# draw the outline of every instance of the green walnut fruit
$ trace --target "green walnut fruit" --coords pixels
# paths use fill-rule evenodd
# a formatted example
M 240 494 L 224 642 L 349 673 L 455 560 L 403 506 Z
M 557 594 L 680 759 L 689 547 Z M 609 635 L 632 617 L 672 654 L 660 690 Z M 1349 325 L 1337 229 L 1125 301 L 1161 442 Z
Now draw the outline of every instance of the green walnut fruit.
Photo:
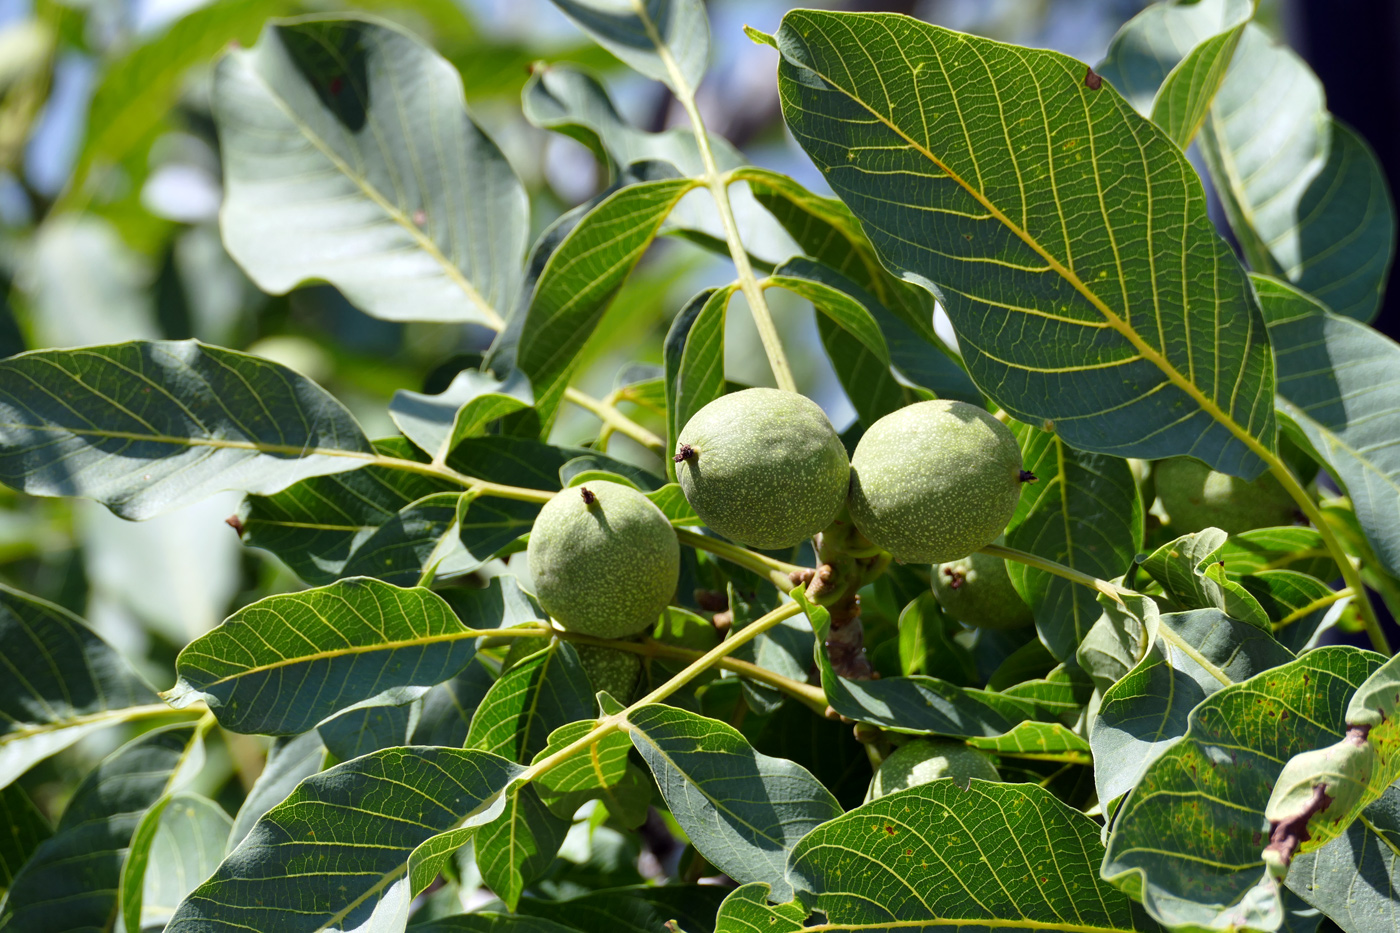
M 1271 474 L 1264 474 L 1255 480 L 1248 481 L 1212 470 L 1203 463 L 1188 457 L 1178 457 L 1156 462 L 1153 472 L 1156 490 L 1173 533 L 1186 534 L 1214 526 L 1232 535 L 1256 528 L 1295 524 L 1296 503 Z
M 675 592 L 679 578 L 680 556 L 678 539 L 667 517 L 649 500 L 634 488 L 607 481 L 590 481 L 584 485 L 563 490 L 544 505 L 534 523 L 526 553 L 539 602 L 563 629 L 603 638 L 625 638 L 652 627 Z
M 1022 470 L 1021 450 L 1009 429 L 984 409 L 959 401 L 935 400 L 910 405 L 880 419 L 862 436 L 851 462 L 850 513 L 860 532 L 899 561 L 937 565 L 976 551 L 998 538 L 1015 511 L 1023 483 L 1035 478 Z
M 844 446 L 821 408 L 803 395 L 774 389 L 754 388 L 725 395 L 699 410 L 680 431 L 675 457 L 677 478 L 688 502 L 709 528 L 733 541 L 761 549 L 789 548 L 825 529 L 836 517 L 846 500 L 850 467 Z
M 934 567 L 932 575 L 932 589 L 938 602 L 951 617 L 966 624 L 989 629 L 1011 629 L 1024 627 L 1034 622 L 1032 613 L 1013 586 L 1003 559 L 977 552 L 966 557 Z
M 973 778 L 996 782 L 1002 779 L 988 756 L 957 741 L 917 739 L 900 746 L 881 763 L 872 780 L 866 797 L 867 801 L 898 791 L 943 778 L 951 777 L 957 785 L 965 788 Z
M 588 677 L 594 692 L 606 692 L 620 702 L 627 703 L 636 687 L 641 675 L 642 665 L 640 656 L 634 653 L 596 645 L 574 644 L 575 649 L 579 657 L 581 665 Z

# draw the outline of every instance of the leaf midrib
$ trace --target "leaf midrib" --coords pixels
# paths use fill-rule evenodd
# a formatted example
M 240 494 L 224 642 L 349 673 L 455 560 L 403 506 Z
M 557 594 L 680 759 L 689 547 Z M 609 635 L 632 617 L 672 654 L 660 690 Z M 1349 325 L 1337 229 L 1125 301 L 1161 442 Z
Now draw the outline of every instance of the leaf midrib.
M 810 71 L 870 114 L 946 174 L 1043 259 L 1102 315 L 1110 326 L 1132 344 L 1142 356 L 1159 369 L 1171 383 L 1186 393 L 1205 411 L 1268 464 L 1274 461 L 1274 454 L 1224 412 L 1191 381 L 1182 375 L 1162 354 L 1143 340 L 1131 326 L 1115 313 L 1072 271 L 1046 249 L 1027 231 L 1011 221 L 1009 217 L 957 172 L 862 99 L 810 64 L 796 66 Z M 1096 186 L 1096 194 L 1102 199 L 1102 190 Z

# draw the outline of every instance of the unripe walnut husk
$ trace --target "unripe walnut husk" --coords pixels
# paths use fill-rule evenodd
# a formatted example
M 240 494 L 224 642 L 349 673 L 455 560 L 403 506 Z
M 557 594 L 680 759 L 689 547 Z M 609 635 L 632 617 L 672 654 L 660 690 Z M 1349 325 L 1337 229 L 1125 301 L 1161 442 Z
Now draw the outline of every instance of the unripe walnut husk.
M 932 569 L 932 590 L 940 605 L 952 618 L 969 625 L 990 629 L 1016 629 L 1032 624 L 1034 620 L 1032 612 L 1016 591 L 1009 576 L 1005 559 L 976 552 L 959 560 L 940 564 Z
M 676 591 L 680 566 L 679 541 L 667 517 L 647 497 L 629 486 L 606 481 L 589 481 L 586 485 L 565 489 L 544 505 L 533 526 L 527 552 L 538 601 L 563 629 L 602 638 L 625 638 L 652 627 Z
M 575 644 L 574 647 L 579 657 L 581 665 L 588 677 L 594 693 L 605 692 L 624 704 L 629 702 L 641 676 L 642 664 L 640 656 L 636 653 L 590 644 Z
M 982 408 L 958 401 L 936 400 L 910 405 L 880 419 L 863 435 L 852 458 L 849 508 L 856 526 L 869 540 L 902 562 L 937 564 L 953 560 L 976 551 L 998 538 L 1013 515 L 1024 483 L 1035 478 L 1022 470 L 1022 454 L 1011 430 Z
M 1001 780 L 999 773 L 988 756 L 959 741 L 916 739 L 899 747 L 884 760 L 873 777 L 866 797 L 867 801 L 898 791 L 943 778 L 951 778 L 958 786 L 966 788 L 972 778 L 996 782 Z
M 738 543 L 765 550 L 789 548 L 820 532 L 835 519 L 845 502 L 849 479 L 849 461 L 842 442 L 820 407 L 803 395 L 775 389 L 755 388 L 724 395 L 698 411 L 680 431 L 675 458 L 677 479 L 690 505 L 710 529 Z
M 1157 462 L 1153 471 L 1156 491 L 1173 533 L 1178 535 L 1196 532 L 1208 527 L 1217 527 L 1232 536 L 1255 528 L 1295 524 L 1297 506 L 1290 495 L 1271 474 L 1265 473 L 1252 482 L 1212 470 L 1200 461 L 1187 457 L 1177 457 Z

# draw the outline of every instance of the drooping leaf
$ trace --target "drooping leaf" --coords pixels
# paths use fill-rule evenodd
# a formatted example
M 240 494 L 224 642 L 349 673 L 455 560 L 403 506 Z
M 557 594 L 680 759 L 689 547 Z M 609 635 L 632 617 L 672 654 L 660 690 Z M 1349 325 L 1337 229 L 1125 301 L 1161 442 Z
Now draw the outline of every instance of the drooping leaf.
M 189 342 L 138 342 L 73 349 L 33 351 L 0 361 L 0 481 L 34 495 L 95 498 L 123 518 L 141 519 L 187 505 L 226 489 L 268 495 L 307 477 L 356 469 L 375 458 L 370 444 L 348 411 L 320 387 L 281 365 L 246 354 Z
M 1345 487 L 1366 537 L 1388 573 L 1400 574 L 1400 368 L 1400 346 L 1365 325 L 1329 312 L 1295 289 L 1274 280 L 1256 276 L 1255 284 L 1265 311 L 1279 372 L 1279 408 L 1291 419 L 1321 461 Z
M 1271 627 L 1268 615 L 1246 588 L 1226 574 L 1220 553 L 1227 539 L 1226 532 L 1216 528 L 1208 528 L 1202 531 L 1185 535 L 1163 545 L 1140 561 L 1143 570 L 1161 585 L 1167 597 L 1180 609 L 1218 609 L 1231 618 L 1270 632 Z
M 570 818 L 555 815 L 543 802 L 532 784 L 523 784 L 507 793 L 504 811 L 493 820 L 479 829 L 473 839 L 476 863 L 481 872 L 483 882 L 514 911 L 525 888 L 544 873 L 556 856 L 570 825 Z
M 803 907 L 824 912 L 833 931 L 892 926 L 951 925 L 969 929 L 1033 928 L 1108 931 L 1151 930 L 1152 926 L 1126 895 L 1114 890 L 1097 876 L 1094 864 L 1101 850 L 1097 825 L 1037 785 L 999 784 L 974 780 L 966 791 L 950 780 L 940 780 L 881 797 L 813 831 L 794 848 L 789 873 Z M 730 922 L 722 909 L 719 933 L 738 933 L 745 925 Z M 771 919 L 759 928 L 796 933 L 802 926 L 782 927 Z
M 1131 790 L 1158 755 L 1187 731 L 1190 712 L 1225 685 L 1173 642 L 1155 634 L 1149 650 L 1131 671 L 1104 692 L 1090 735 L 1094 756 L 1096 790 L 1105 805 Z M 1198 609 L 1188 612 L 1163 614 L 1158 624 L 1169 628 L 1230 680 L 1238 682 L 1292 660 L 1294 655 L 1259 628 L 1231 619 L 1216 609 Z
M 226 175 L 222 227 L 229 252 L 264 290 L 280 294 L 309 279 L 329 280 L 366 313 L 394 320 L 468 321 L 499 327 L 517 290 L 528 230 L 528 206 L 524 188 L 497 146 L 466 113 L 458 71 L 419 40 L 388 24 L 346 18 L 292 21 L 268 26 L 254 48 L 229 53 L 216 71 L 213 96 Z
M 239 511 L 243 544 L 273 552 L 309 585 L 324 585 L 343 577 L 345 564 L 358 547 L 412 503 L 431 495 L 461 489 L 455 483 L 390 466 L 372 465 L 349 472 L 306 478 L 271 496 L 248 496 Z M 373 442 L 374 451 L 385 457 L 420 462 L 421 456 L 405 438 L 390 438 Z
M 138 931 L 153 927 L 163 929 L 178 905 L 197 885 L 214 872 L 223 859 L 232 821 L 220 806 L 207 798 L 191 793 L 178 793 L 164 798 L 146 812 L 135 832 L 121 874 L 120 903 L 126 930 Z
M 1066 761 L 1084 764 L 1091 763 L 1090 744 L 1077 734 L 1059 723 L 1027 721 L 1019 723 L 1004 735 L 993 737 L 971 737 L 966 739 L 967 745 L 981 750 L 1023 759 L 1057 761 Z
M 10 887 L 16 875 L 38 846 L 53 834 L 53 827 L 26 792 L 18 784 L 10 784 L 0 789 L 0 893 Z
M 277 739 L 269 750 L 262 770 L 236 815 L 226 843 L 226 849 L 231 850 L 238 845 L 261 817 L 273 807 L 289 796 L 301 781 L 320 771 L 326 756 L 326 750 L 317 731 L 311 730 L 296 737 Z
M 502 806 L 501 792 L 520 769 L 499 757 L 477 751 L 426 747 L 388 749 L 350 761 L 304 780 L 289 798 L 268 812 L 214 873 L 182 902 L 166 929 L 170 933 L 193 933 L 236 926 L 300 933 L 358 929 L 367 924 L 385 924 L 380 929 L 403 928 L 411 899 L 435 878 L 447 856 L 465 841 L 464 835 L 493 818 Z
M 1294 754 L 1328 746 L 1344 737 L 1346 705 L 1355 691 L 1381 664 L 1380 656 L 1345 646 L 1317 648 L 1287 665 L 1267 670 L 1246 681 L 1222 689 L 1200 703 L 1188 716 L 1188 732 L 1155 760 L 1119 810 L 1108 840 L 1102 874 L 1120 884 L 1140 884 L 1144 906 L 1156 918 L 1167 923 L 1276 929 L 1283 919 L 1278 887 L 1265 868 L 1264 852 L 1272 830 L 1264 811 L 1283 766 Z
M 682 99 L 690 98 L 698 88 L 706 68 L 709 51 L 709 27 L 704 4 L 698 0 L 646 0 L 626 6 L 601 0 L 554 0 L 556 6 L 601 45 L 630 67 L 647 77 L 664 83 Z
M 489 423 L 531 405 L 533 400 L 528 383 L 517 373 L 504 381 L 475 370 L 462 370 L 442 393 L 431 395 L 399 389 L 395 393 L 388 410 L 395 423 L 404 434 L 431 457 L 443 462 L 458 442 L 481 432 Z
M 1400 787 L 1391 786 L 1382 796 L 1363 811 L 1361 818 L 1350 824 L 1345 833 L 1321 849 L 1300 855 L 1293 861 L 1286 879 L 1287 887 L 1308 903 L 1318 908 L 1347 933 L 1388 933 L 1400 922 L 1400 903 L 1393 895 L 1400 882 Z
M 616 292 L 654 238 L 661 225 L 682 196 L 698 184 L 694 179 L 669 177 L 623 185 L 588 210 L 550 253 L 528 297 L 514 363 L 529 376 L 542 423 L 550 424 L 581 351 Z
M 476 711 L 466 743 L 466 747 L 481 749 L 524 764 L 548 745 L 550 735 L 561 726 L 595 716 L 592 687 L 573 647 L 565 642 L 555 639 L 505 672 L 489 690 Z
M 0 584 L 0 728 L 0 788 L 6 787 L 33 765 L 103 727 L 162 712 L 164 706 L 154 690 L 133 670 L 123 657 L 70 612 Z
M 859 220 L 889 267 L 937 284 L 971 373 L 980 387 L 1017 419 L 1036 425 L 1050 419 L 1067 444 L 1086 451 L 1150 458 L 1189 453 L 1226 472 L 1253 478 L 1274 441 L 1272 360 L 1249 282 L 1207 217 L 1204 193 L 1194 169 L 1165 133 L 1136 114 L 1111 87 L 1086 86 L 1086 66 L 1058 53 L 1013 47 L 891 15 L 792 11 L 778 33 L 780 91 L 789 128 Z M 1141 217 L 1144 203 L 1173 207 Z
M 198 744 L 193 725 L 180 725 L 151 731 L 117 749 L 84 778 L 66 807 L 51 837 L 41 843 L 16 876 L 0 910 L 0 930 L 29 930 L 106 931 L 119 909 L 118 895 L 123 859 L 145 811 L 171 790 L 175 782 L 199 765 L 187 759 L 192 742 Z
M 369 578 L 352 578 L 321 588 L 268 597 L 238 611 L 215 630 L 187 645 L 177 660 L 178 681 L 166 697 L 178 707 L 203 699 L 228 730 L 290 736 L 308 730 L 331 714 L 395 688 L 431 686 L 449 679 L 466 665 L 474 653 L 476 635 L 461 622 L 442 598 L 423 588 L 404 589 Z
M 1340 315 L 1369 322 L 1377 312 L 1395 248 L 1395 215 L 1383 168 L 1367 143 L 1326 111 L 1321 82 L 1298 54 L 1254 25 L 1246 29 L 1228 75 L 1217 96 L 1201 137 L 1202 151 L 1229 221 L 1254 271 L 1284 278 Z
M 790 895 L 785 868 L 792 846 L 818 825 L 842 813 L 832 794 L 806 770 L 791 762 L 757 753 L 734 727 L 690 712 L 657 704 L 649 704 L 628 712 L 628 734 L 654 774 L 668 807 L 698 850 L 715 866 L 738 881 L 767 881 L 781 900 Z
M 1011 427 L 1022 449 L 1024 468 L 1037 476 L 1037 482 L 1026 484 L 1007 530 L 1007 544 L 1104 580 L 1123 575 L 1143 545 L 1144 511 L 1130 468 L 1122 459 L 1074 450 L 1057 434 L 1015 422 Z M 1018 562 L 1007 561 L 1007 570 L 1015 586 L 1033 610 L 1040 637 L 1058 659 L 1070 658 L 1101 613 L 1093 590 Z
M 714 933 L 716 912 L 726 892 L 722 889 L 711 885 L 674 884 L 659 887 L 653 886 L 627 887 L 596 891 L 559 902 L 524 897 L 518 907 L 521 914 L 555 921 L 586 933 L 652 933 L 671 920 L 688 933 Z

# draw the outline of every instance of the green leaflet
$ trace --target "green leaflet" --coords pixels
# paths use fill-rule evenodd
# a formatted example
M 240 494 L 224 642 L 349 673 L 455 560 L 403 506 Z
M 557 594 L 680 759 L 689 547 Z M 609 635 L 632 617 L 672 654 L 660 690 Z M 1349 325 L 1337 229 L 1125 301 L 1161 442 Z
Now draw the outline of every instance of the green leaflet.
M 518 373 L 505 380 L 498 380 L 487 374 L 472 369 L 458 372 L 447 388 L 433 396 L 401 389 L 396 391 L 388 410 L 397 427 L 424 452 L 441 463 L 462 439 L 480 434 L 489 423 L 532 405 L 533 400 L 528 383 Z
M 468 321 L 499 327 L 517 290 L 528 231 L 528 204 L 523 186 L 498 148 L 465 111 L 460 75 L 425 44 L 395 27 L 374 21 L 343 18 L 288 21 L 267 27 L 255 47 L 230 53 L 216 71 L 213 95 L 224 160 L 226 195 L 221 225 L 228 250 L 266 292 L 283 293 L 309 278 L 329 280 L 366 313 L 394 320 Z
M 0 361 L 0 481 L 34 495 L 93 497 L 125 519 L 142 519 L 187 505 L 229 488 L 266 496 L 309 476 L 357 469 L 374 459 L 373 449 L 348 411 L 324 390 L 283 366 L 246 354 L 187 341 L 138 342 L 64 350 L 37 350 Z
M 738 289 L 737 283 L 718 289 L 705 289 L 688 301 L 673 320 L 664 343 L 667 432 L 669 449 L 673 449 L 680 431 L 695 413 L 724 393 L 724 338 L 728 302 Z M 668 478 L 675 479 L 675 463 L 669 457 L 665 458 Z
M 599 737 L 589 747 L 586 754 L 573 754 L 536 778 L 532 785 L 552 812 L 561 817 L 571 817 L 581 804 L 595 797 L 603 799 L 613 814 L 623 809 L 613 792 L 621 784 L 628 769 L 628 753 L 632 745 L 624 733 L 615 731 Z M 536 763 L 586 735 L 597 726 L 597 721 L 591 719 L 562 725 L 550 734 L 548 744 L 534 755 L 532 763 Z
M 792 846 L 816 826 L 840 814 L 842 809 L 828 790 L 798 764 L 757 753 L 734 727 L 673 707 L 650 703 L 628 713 L 627 730 L 634 745 L 650 767 L 669 809 L 699 851 L 717 868 L 739 881 L 765 881 L 782 900 L 792 893 L 785 879 L 785 865 Z
M 404 589 L 369 578 L 351 578 L 322 588 L 268 597 L 237 612 L 216 629 L 188 645 L 177 659 L 178 682 L 165 696 L 177 709 L 200 699 L 208 703 L 225 729 L 285 736 L 304 732 L 331 714 L 395 688 L 428 687 L 450 678 L 465 666 L 475 652 L 476 635 L 461 622 L 441 597 L 423 588 Z M 473 619 L 483 628 L 493 628 L 500 618 Z M 335 692 L 325 690 L 325 683 L 336 683 Z
M 1351 597 L 1343 597 L 1322 580 L 1291 570 L 1266 570 L 1246 575 L 1239 578 L 1241 584 L 1268 614 L 1276 640 L 1296 653 L 1314 645 L 1320 633 L 1334 622 Z
M 152 687 L 109 645 L 89 629 L 84 622 L 63 608 L 0 585 L 0 716 L 0 788 L 4 788 L 38 762 L 97 730 L 136 718 L 162 714 L 167 710 Z
M 522 784 L 507 792 L 504 809 L 494 820 L 478 829 L 473 840 L 476 863 L 481 872 L 483 882 L 514 911 L 525 888 L 547 870 L 557 854 L 571 823 L 570 816 L 557 816 L 547 808 L 532 784 Z
M 401 586 L 412 586 L 419 583 L 426 571 L 433 570 L 437 576 L 446 577 L 473 571 L 489 558 L 489 552 L 479 558 L 463 547 L 458 534 L 459 513 L 470 511 L 470 497 L 460 492 L 443 492 L 430 495 L 406 506 L 380 526 L 356 549 L 341 571 L 343 577 L 374 577 Z
M 1101 849 L 1096 824 L 1040 787 L 1026 784 L 999 784 L 975 780 L 965 792 L 951 780 L 940 780 L 882 797 L 814 830 L 793 849 L 788 872 L 803 908 L 824 912 L 831 930 L 949 924 L 965 930 L 995 930 L 1016 928 L 1073 929 L 1088 933 L 1153 929 L 1134 902 L 1098 878 L 1093 863 Z M 743 915 L 753 917 L 758 899 L 740 889 L 725 903 L 718 926 L 720 933 L 753 929 L 730 915 L 731 901 L 748 899 Z M 779 907 L 760 929 L 797 933 L 792 907 Z
M 1232 618 L 1267 631 L 1271 630 L 1270 620 L 1264 609 L 1242 584 L 1227 576 L 1220 554 L 1227 538 L 1225 531 L 1209 528 L 1202 531 L 1185 535 L 1165 544 L 1141 560 L 1141 566 L 1163 589 L 1168 600 L 1183 609 L 1215 608 Z
M 1380 656 L 1341 646 L 1318 648 L 1289 663 L 1218 691 L 1191 710 L 1186 735 L 1158 757 L 1116 813 L 1101 873 L 1122 886 L 1139 887 L 1146 910 L 1165 923 L 1221 927 L 1230 924 L 1275 930 L 1283 920 L 1278 887 L 1266 870 L 1264 852 L 1270 841 L 1271 827 L 1265 811 L 1284 765 L 1293 755 L 1327 746 L 1344 738 L 1346 705 L 1359 686 L 1380 667 Z
M 1123 460 L 1071 449 L 1058 435 L 1016 422 L 1011 427 L 1021 446 L 1025 469 L 1035 474 L 1038 482 L 1026 484 L 1006 533 L 1007 544 L 1102 579 L 1112 579 L 1124 574 L 1143 545 L 1144 511 L 1130 468 Z M 1014 584 L 1035 613 L 1037 630 L 1053 654 L 1061 660 L 1071 657 L 1102 611 L 1092 590 L 1017 562 L 1007 561 L 1007 570 Z
M 1232 227 L 1254 272 L 1279 276 L 1346 317 L 1368 322 L 1377 312 L 1394 251 L 1395 212 L 1382 167 L 1367 143 L 1326 111 L 1321 83 L 1296 53 L 1258 27 L 1249 26 L 1201 135 L 1201 150 Z
M 351 930 L 369 922 L 402 929 L 411 899 L 437 875 L 444 861 L 479 826 L 495 817 L 504 805 L 502 791 L 521 769 L 495 755 L 460 749 L 417 747 L 384 750 L 346 763 L 302 781 L 291 795 L 263 816 L 216 872 L 185 899 L 166 928 L 169 933 L 196 933 L 215 923 L 299 933 L 326 930 Z
M 1158 91 L 1151 110 L 1151 118 L 1184 150 L 1189 146 L 1209 114 L 1211 104 L 1223 82 L 1245 30 L 1247 19 L 1234 24 L 1228 29 L 1201 42 L 1172 70 Z M 1245 12 L 1246 19 L 1253 12 L 1251 3 Z
M 1177 146 L 1159 129 L 1136 115 L 1111 87 L 1088 88 L 1085 65 L 1054 52 L 1021 49 L 887 14 L 788 13 L 776 39 L 783 56 L 778 76 L 787 124 L 893 268 L 936 285 L 956 329 L 964 359 L 980 387 L 1017 419 L 1036 425 L 1048 419 L 1071 447 L 1118 456 L 1155 458 L 1188 452 L 1226 472 L 1252 478 L 1264 469 L 1258 455 L 1274 447 L 1273 368 L 1262 323 L 1246 276 L 1208 220 L 1201 182 Z M 1147 202 L 1160 208 L 1142 220 Z
M 53 834 L 53 827 L 24 790 L 18 784 L 10 784 L 0 789 L 0 894 L 11 886 L 15 876 L 37 847 Z
M 416 724 L 417 710 L 411 702 L 397 704 L 388 702 L 362 705 L 337 714 L 317 725 L 315 730 L 332 762 L 347 761 L 384 748 L 409 745 L 408 737 Z M 404 696 L 390 696 L 395 700 L 403 700 Z
M 288 796 L 301 781 L 321 770 L 326 755 L 326 751 L 317 732 L 312 730 L 292 738 L 279 738 L 271 745 L 262 770 L 235 817 L 233 825 L 228 834 L 226 849 L 232 851 L 265 813 Z
M 682 100 L 691 98 L 703 78 L 709 54 L 708 18 L 703 3 L 698 0 L 646 0 L 625 6 L 594 0 L 554 0 L 556 6 L 601 45 L 633 69 L 648 77 L 666 84 Z
M 1400 418 L 1400 346 L 1365 325 L 1330 312 L 1292 286 L 1258 276 L 1254 281 L 1263 305 L 1279 371 L 1279 408 L 1294 424 L 1320 460 L 1345 487 L 1366 538 L 1389 574 L 1400 573 Z
M 1104 691 L 1090 735 L 1093 751 L 1096 791 L 1106 806 L 1133 788 L 1156 756 L 1187 731 L 1189 714 L 1199 703 L 1225 686 L 1177 645 L 1155 634 L 1147 654 L 1124 676 Z M 1230 680 L 1238 682 L 1293 659 L 1293 654 L 1256 626 L 1232 620 L 1217 609 L 1198 609 L 1186 612 L 1164 614 L 1156 624 L 1167 626 Z
M 148 732 L 109 755 L 81 782 L 50 837 L 40 844 L 16 876 L 0 911 L 0 930 L 17 932 L 31 930 L 106 931 L 119 908 L 118 893 L 124 858 L 146 810 L 201 768 L 202 756 L 194 725 L 180 725 Z
M 151 926 L 162 927 L 173 915 L 178 904 L 204 879 L 216 870 L 223 858 L 232 821 L 219 805 L 197 794 L 180 793 L 167 796 L 146 812 L 135 832 L 121 873 L 120 906 L 126 930 L 143 930 Z
M 1003 735 L 989 738 L 981 737 L 971 737 L 966 740 L 968 745 L 984 751 L 1020 758 L 1056 761 L 1070 761 L 1081 764 L 1090 764 L 1094 761 L 1090 756 L 1090 744 L 1074 732 L 1059 723 L 1050 723 L 1027 721 L 1019 723 Z
M 484 750 L 524 764 L 548 745 L 551 734 L 563 725 L 594 717 L 594 706 L 592 688 L 572 646 L 560 640 L 551 640 L 544 647 L 518 662 L 501 676 L 485 695 L 473 717 L 465 746 Z
M 1108 81 L 1142 114 L 1150 114 L 1162 85 L 1194 47 L 1213 36 L 1223 34 L 1251 14 L 1252 0 L 1199 0 L 1192 3 L 1161 2 L 1151 4 L 1121 27 L 1111 42 L 1104 60 L 1095 66 L 1095 70 Z
M 1304 526 L 1281 526 L 1283 527 L 1254 529 L 1229 538 L 1217 556 L 1225 563 L 1226 574 L 1233 576 L 1276 570 L 1290 570 L 1321 578 L 1334 579 L 1340 575 L 1335 563 L 1328 552 L 1321 535 L 1316 529 Z

